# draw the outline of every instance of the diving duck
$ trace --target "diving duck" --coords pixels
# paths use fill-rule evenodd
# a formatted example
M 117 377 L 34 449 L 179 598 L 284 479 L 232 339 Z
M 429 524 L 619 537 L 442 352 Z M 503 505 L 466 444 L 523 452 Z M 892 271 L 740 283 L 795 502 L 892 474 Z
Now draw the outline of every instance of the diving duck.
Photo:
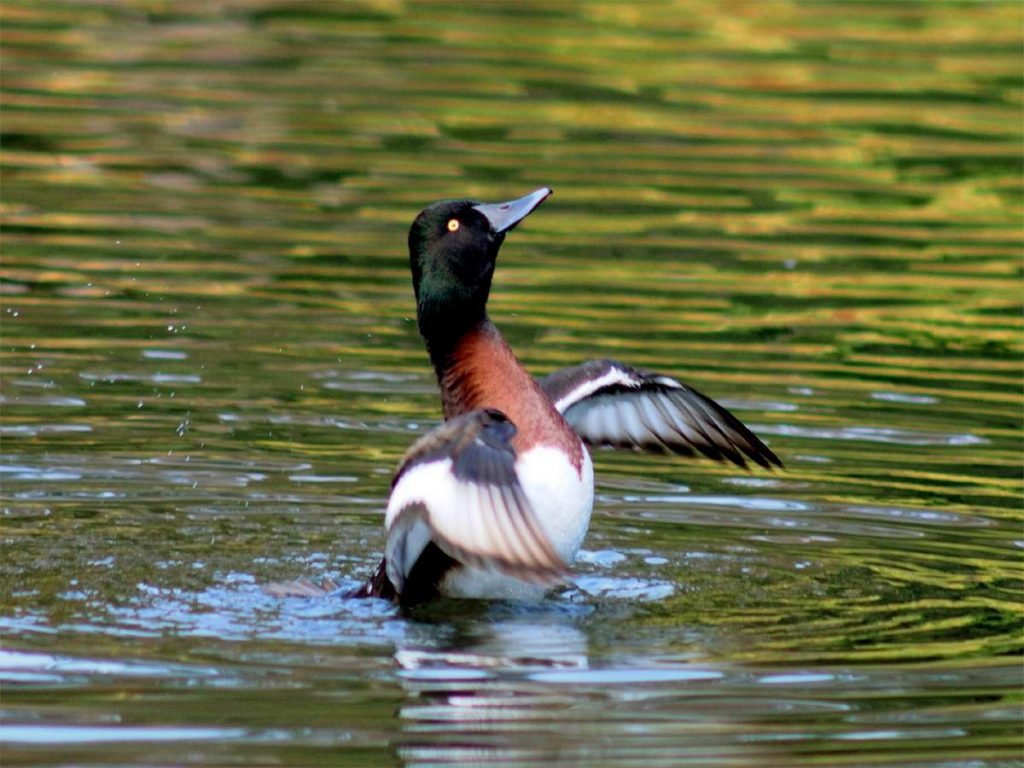
M 367 583 L 351 595 L 384 597 L 407 607 L 441 596 L 535 600 L 564 579 L 588 529 L 594 497 L 593 465 L 587 446 L 609 446 L 690 456 L 697 455 L 746 467 L 749 460 L 765 468 L 782 467 L 780 459 L 729 411 L 696 390 L 666 376 L 642 372 L 613 360 L 591 360 L 535 380 L 519 361 L 485 311 L 499 250 L 507 234 L 552 194 L 546 186 L 508 203 L 485 204 L 469 200 L 440 201 L 425 208 L 411 225 L 408 241 L 418 326 L 437 377 L 445 421 L 413 444 L 401 461 L 393 481 L 385 519 L 387 537 L 384 558 Z

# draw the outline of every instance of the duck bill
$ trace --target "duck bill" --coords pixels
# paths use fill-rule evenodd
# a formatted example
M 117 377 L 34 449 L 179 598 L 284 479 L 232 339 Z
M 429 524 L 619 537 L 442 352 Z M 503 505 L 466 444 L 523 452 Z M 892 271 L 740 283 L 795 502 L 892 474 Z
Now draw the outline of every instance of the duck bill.
M 553 191 L 547 187 L 543 187 L 520 198 L 509 202 L 493 204 L 480 204 L 473 207 L 489 220 L 493 231 L 498 235 L 509 231 L 540 205 Z

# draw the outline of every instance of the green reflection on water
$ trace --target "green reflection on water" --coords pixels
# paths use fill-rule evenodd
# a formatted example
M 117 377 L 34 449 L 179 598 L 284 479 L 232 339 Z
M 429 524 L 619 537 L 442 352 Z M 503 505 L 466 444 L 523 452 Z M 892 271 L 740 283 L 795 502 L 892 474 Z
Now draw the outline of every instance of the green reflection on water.
M 46 682 L 5 682 L 5 706 L 17 721 L 168 724 L 169 710 L 191 725 L 239 723 L 251 736 L 188 748 L 189 760 L 336 764 L 442 758 L 606 760 L 860 764 L 877 759 L 1004 761 L 1019 756 L 1019 669 L 1005 670 L 1005 657 L 1021 650 L 1021 10 L 1018 4 L 678 3 L 173 3 L 142 2 L 3 4 L 3 242 L 0 329 L 3 549 L 0 577 L 6 647 L 91 659 L 176 661 L 215 668 L 224 688 L 191 670 L 136 682 L 90 670 Z M 503 247 L 491 314 L 535 372 L 607 355 L 679 377 L 731 405 L 787 462 L 785 473 L 741 475 L 726 467 L 599 453 L 597 507 L 587 550 L 613 553 L 577 564 L 583 587 L 557 598 L 528 634 L 548 639 L 540 658 L 582 660 L 595 670 L 714 665 L 723 684 L 588 686 L 584 668 L 569 696 L 547 678 L 533 680 L 492 643 L 503 626 L 486 608 L 456 608 L 418 629 L 390 616 L 265 603 L 239 585 L 305 575 L 362 578 L 381 549 L 380 510 L 397 457 L 438 416 L 437 399 L 413 321 L 404 242 L 407 223 L 426 202 L 449 196 L 500 200 L 546 183 L 557 192 Z M 187 747 L 125 742 L 4 752 L 8 761 L 183 762 Z M 394 650 L 462 652 L 497 678 L 473 685 L 412 683 Z M 491 728 L 460 729 L 470 690 L 491 694 Z M 833 681 L 816 690 L 799 676 L 809 668 Z M 776 690 L 764 669 L 796 681 Z

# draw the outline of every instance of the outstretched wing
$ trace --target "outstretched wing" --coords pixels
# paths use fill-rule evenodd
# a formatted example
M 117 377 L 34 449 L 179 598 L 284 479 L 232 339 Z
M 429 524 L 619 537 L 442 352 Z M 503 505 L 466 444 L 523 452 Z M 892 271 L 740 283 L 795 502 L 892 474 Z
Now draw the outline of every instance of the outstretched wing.
M 728 461 L 746 468 L 746 457 L 763 467 L 783 466 L 778 457 L 729 411 L 701 393 L 669 377 L 641 372 L 613 360 L 592 360 L 574 367 L 556 371 L 541 381 L 540 385 L 554 405 L 585 442 L 591 444 L 690 455 L 701 454 L 717 461 Z
M 552 546 L 524 494 L 515 469 L 516 454 L 510 442 L 517 429 L 499 410 L 476 410 L 449 420 L 418 440 L 405 455 L 395 477 L 386 513 L 387 540 L 385 557 L 387 577 L 401 595 L 409 574 L 430 543 L 457 562 L 483 568 L 494 568 L 521 580 L 544 584 L 556 584 L 569 570 Z

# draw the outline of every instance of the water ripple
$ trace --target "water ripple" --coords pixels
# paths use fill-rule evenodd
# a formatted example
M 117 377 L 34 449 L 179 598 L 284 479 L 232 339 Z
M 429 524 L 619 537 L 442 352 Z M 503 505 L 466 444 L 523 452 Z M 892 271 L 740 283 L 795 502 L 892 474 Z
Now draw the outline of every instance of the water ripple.
M 866 427 L 844 427 L 836 428 L 806 427 L 790 425 L 764 425 L 757 428 L 758 433 L 807 438 L 875 442 L 911 446 L 939 445 L 956 446 L 972 446 L 988 444 L 990 440 L 968 433 L 936 433 L 888 428 Z

